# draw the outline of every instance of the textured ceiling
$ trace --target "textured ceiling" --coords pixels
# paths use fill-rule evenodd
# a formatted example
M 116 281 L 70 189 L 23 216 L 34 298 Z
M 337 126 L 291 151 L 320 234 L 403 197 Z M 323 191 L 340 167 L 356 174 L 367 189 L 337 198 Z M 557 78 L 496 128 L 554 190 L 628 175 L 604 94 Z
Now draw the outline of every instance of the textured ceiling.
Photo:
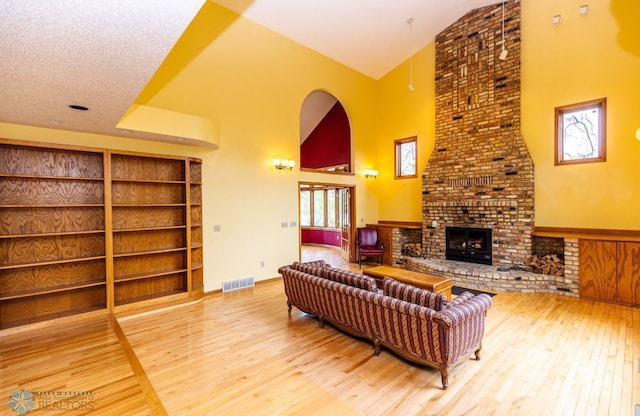
M 0 0 L 0 98 L 0 122 L 161 141 L 189 143 L 189 139 L 117 129 L 116 125 L 130 108 L 206 0 L 59 0 L 55 1 L 27 0 Z M 413 16 L 413 52 L 431 42 L 437 33 L 472 9 L 497 2 L 493 0 L 366 0 L 216 0 L 215 2 L 373 78 L 378 79 L 410 56 L 410 33 L 407 19 Z M 90 108 L 85 112 L 70 109 L 72 103 Z
M 205 0 L 116 0 L 102 1 L 70 0 L 43 1 L 27 0 L 1 0 L 0 5 L 0 94 L 0 121 L 5 122 L 110 135 L 171 141 L 176 138 L 119 130 L 115 126 L 132 104 L 203 4 Z M 89 107 L 89 111 L 70 110 L 71 103 Z

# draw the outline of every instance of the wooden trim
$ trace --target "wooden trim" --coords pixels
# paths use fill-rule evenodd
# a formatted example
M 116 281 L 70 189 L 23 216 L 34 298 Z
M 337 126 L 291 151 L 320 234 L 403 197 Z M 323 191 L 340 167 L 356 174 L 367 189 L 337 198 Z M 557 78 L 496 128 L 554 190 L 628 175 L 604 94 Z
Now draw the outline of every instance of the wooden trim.
M 115 306 L 114 313 L 120 317 L 121 314 L 126 314 L 130 312 L 136 315 L 137 311 L 142 311 L 148 308 L 155 309 L 161 309 L 176 304 L 188 303 L 194 301 L 194 297 L 190 296 L 188 292 L 181 292 L 175 294 L 157 297 L 144 300 L 127 303 Z
M 606 162 L 606 97 L 602 98 L 558 107 L 555 108 L 554 132 L 555 130 L 555 166 L 586 163 L 602 162 Z M 565 112 L 588 110 L 599 108 L 598 121 L 598 155 L 592 158 L 564 160 L 563 157 L 564 136 L 561 131 L 564 127 L 560 121 Z
M 600 240 L 623 241 L 640 241 L 640 230 L 601 229 L 577 228 L 549 227 L 536 227 L 531 235 L 539 237 L 564 238 L 591 239 Z
M 102 148 L 88 147 L 82 146 L 53 143 L 42 142 L 36 141 L 31 141 L 12 139 L 0 138 L 0 143 L 3 144 L 21 146 L 42 147 L 47 148 L 65 150 L 72 150 L 84 152 L 105 153 L 108 149 Z
M 189 158 L 186 158 L 184 162 L 185 190 L 185 200 L 186 204 L 185 215 L 185 223 L 186 227 L 185 231 L 187 278 L 187 292 L 191 295 L 193 290 L 192 263 L 192 253 L 191 218 L 192 214 L 191 211 L 192 207 L 191 200 L 191 163 Z
M 422 222 L 398 221 L 384 221 L 380 220 L 377 224 L 366 224 L 367 226 L 374 227 L 400 228 L 407 229 L 422 229 Z
M 417 136 L 414 136 L 405 138 L 394 140 L 394 179 L 410 179 L 418 177 L 418 157 L 417 140 Z M 415 166 L 415 173 L 412 175 L 400 175 L 401 165 L 401 154 L 398 153 L 398 148 L 403 144 L 413 142 L 415 145 L 415 158 L 414 162 Z
M 198 303 L 203 301 L 204 297 L 192 297 L 188 299 L 180 299 L 160 305 L 153 305 L 122 311 L 112 315 L 119 321 L 124 321 L 137 318 L 148 315 L 163 312 Z M 198 289 L 195 291 L 202 291 L 202 289 Z
M 355 176 L 355 173 L 351 172 L 328 171 L 326 171 L 321 169 L 301 168 L 300 167 L 300 172 L 315 173 L 334 175 L 349 176 Z
M 269 278 L 254 282 L 256 286 L 273 282 L 273 281 L 282 280 L 282 276 L 278 276 L 270 278 Z
M 112 195 L 112 180 L 111 151 L 104 151 L 104 170 L 103 174 L 104 178 L 104 211 L 105 233 L 105 248 L 106 262 L 105 266 L 106 278 L 106 308 L 112 315 L 115 307 L 114 259 L 113 240 L 113 218 Z
M 117 156 L 146 157 L 159 159 L 178 160 L 183 161 L 189 158 L 185 156 L 162 154 L 152 153 L 133 151 L 121 150 L 111 149 L 109 150 Z
M 59 324 L 67 323 L 71 323 L 102 316 L 107 317 L 109 312 L 105 309 L 100 309 L 98 310 L 92 311 L 69 315 L 62 317 L 39 321 L 33 323 L 0 329 L 0 337 L 36 330 L 43 330 Z
M 303 227 L 299 227 L 303 230 L 311 230 L 330 231 L 340 231 L 340 228 L 328 227 L 321 227 L 305 226 L 301 226 Z
M 161 416 L 168 414 L 147 375 L 143 367 L 130 344 L 120 325 L 115 317 L 111 316 L 110 323 L 116 336 L 119 341 L 123 351 L 144 394 L 148 404 L 154 415 Z

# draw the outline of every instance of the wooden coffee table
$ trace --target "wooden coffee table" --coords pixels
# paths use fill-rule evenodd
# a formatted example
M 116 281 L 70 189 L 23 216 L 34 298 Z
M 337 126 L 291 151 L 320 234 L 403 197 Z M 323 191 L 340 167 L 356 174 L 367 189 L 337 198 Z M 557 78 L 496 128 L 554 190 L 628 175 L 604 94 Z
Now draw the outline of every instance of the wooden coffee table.
M 445 295 L 451 301 L 451 292 L 452 284 L 450 279 L 444 277 L 410 271 L 398 268 L 386 266 L 376 266 L 378 267 L 368 268 L 363 270 L 363 274 L 374 278 L 378 286 L 382 288 L 382 282 L 385 277 L 389 277 L 399 281 L 437 293 Z

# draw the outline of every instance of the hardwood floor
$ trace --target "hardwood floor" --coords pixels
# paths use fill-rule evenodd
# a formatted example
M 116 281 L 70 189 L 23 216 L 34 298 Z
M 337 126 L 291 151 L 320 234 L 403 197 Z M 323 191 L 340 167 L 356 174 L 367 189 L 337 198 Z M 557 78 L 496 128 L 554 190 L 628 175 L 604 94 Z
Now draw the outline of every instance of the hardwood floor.
M 316 319 L 295 309 L 288 316 L 282 280 L 274 280 L 240 291 L 207 295 L 202 302 L 147 314 L 120 318 L 117 323 L 141 366 L 142 376 L 127 363 L 127 346 L 120 343 L 111 323 L 101 318 L 0 337 L 0 397 L 7 397 L 20 387 L 32 391 L 94 391 L 96 414 L 243 415 L 329 415 L 634 415 L 634 406 L 640 402 L 640 309 L 547 294 L 498 293 L 488 314 L 482 360 L 465 362 L 450 371 L 448 391 L 441 390 L 438 371 L 411 364 L 384 349 L 376 358 L 371 343 L 349 336 L 328 325 L 320 329 Z M 0 414 L 14 414 L 4 402 L 0 402 Z M 154 392 L 144 391 L 145 378 Z M 155 395 L 160 401 L 156 404 L 146 401 Z M 75 411 L 58 414 L 83 414 Z
M 301 261 L 325 260 L 328 263 L 333 267 L 340 268 L 349 268 L 350 266 L 358 267 L 357 264 L 350 265 L 349 262 L 341 257 L 341 252 L 340 248 L 320 245 L 308 245 L 306 244 L 301 246 Z
M 152 410 L 115 333 L 107 318 L 103 316 L 4 336 L 0 334 L 0 398 L 0 415 L 16 415 L 9 407 L 9 396 L 21 388 L 35 394 L 35 409 L 42 410 L 39 414 L 76 414 L 153 415 Z

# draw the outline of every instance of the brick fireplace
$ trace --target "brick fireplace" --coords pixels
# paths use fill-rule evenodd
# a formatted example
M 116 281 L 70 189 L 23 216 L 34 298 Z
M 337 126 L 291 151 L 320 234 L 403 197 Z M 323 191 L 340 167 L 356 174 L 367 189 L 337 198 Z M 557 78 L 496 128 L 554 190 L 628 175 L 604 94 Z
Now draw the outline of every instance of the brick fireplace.
M 446 227 L 459 227 L 492 230 L 492 265 L 502 268 L 522 267 L 532 252 L 532 233 L 534 225 L 534 179 L 533 164 L 521 134 L 520 105 L 520 17 L 521 5 L 519 0 L 510 0 L 505 3 L 505 43 L 508 53 L 506 60 L 499 60 L 502 20 L 502 3 L 473 10 L 442 32 L 436 38 L 436 137 L 434 150 L 423 172 L 423 247 L 427 258 L 444 259 L 447 250 L 445 233 Z

